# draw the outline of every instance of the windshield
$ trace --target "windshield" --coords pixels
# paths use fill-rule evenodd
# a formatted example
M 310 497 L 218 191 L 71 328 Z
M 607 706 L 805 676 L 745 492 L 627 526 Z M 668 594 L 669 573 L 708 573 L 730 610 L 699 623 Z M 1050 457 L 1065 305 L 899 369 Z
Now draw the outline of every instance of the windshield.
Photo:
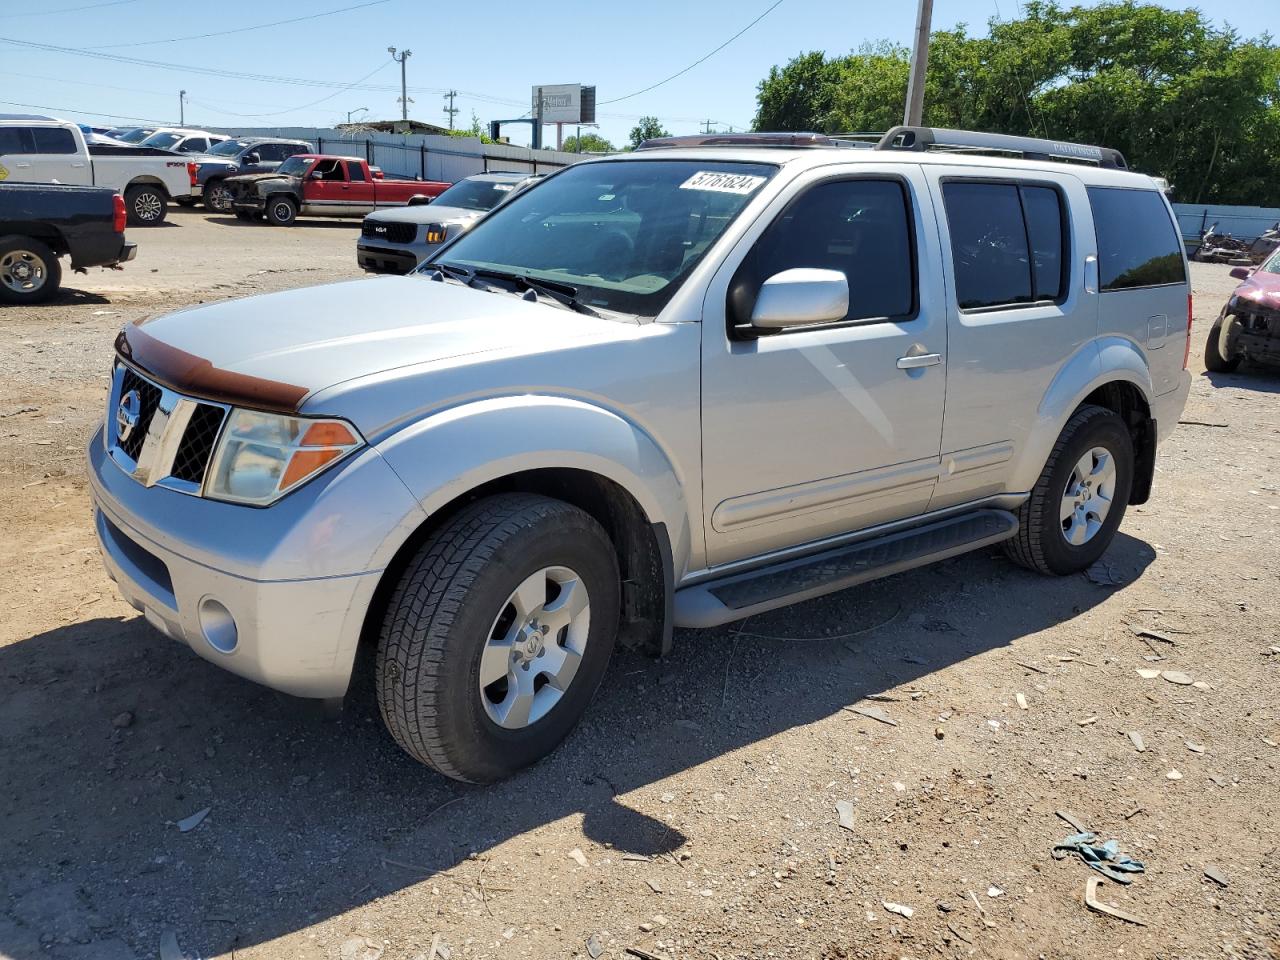
M 139 144 L 155 131 L 147 128 L 135 128 L 119 136 L 118 139 L 128 143 Z
M 313 160 L 295 156 L 284 161 L 275 171 L 276 175 L 300 177 L 304 175 L 308 166 Z
M 453 207 L 477 211 L 488 211 L 512 193 L 516 185 L 512 182 L 500 182 L 481 180 L 463 179 L 443 192 L 433 201 L 436 205 Z
M 639 315 L 656 316 L 709 248 L 778 168 L 770 164 L 658 159 L 593 162 L 572 166 L 498 208 L 474 229 L 441 251 L 440 262 L 520 274 L 574 286 L 583 304 Z
M 161 132 L 153 134 L 142 141 L 142 146 L 164 149 L 170 149 L 183 138 L 182 134 Z
M 1278 249 L 1258 268 L 1258 272 L 1273 274 L 1280 274 L 1280 249 Z
M 210 155 L 225 156 L 234 156 L 244 149 L 250 146 L 249 141 L 233 140 L 227 140 L 213 146 L 208 152 Z

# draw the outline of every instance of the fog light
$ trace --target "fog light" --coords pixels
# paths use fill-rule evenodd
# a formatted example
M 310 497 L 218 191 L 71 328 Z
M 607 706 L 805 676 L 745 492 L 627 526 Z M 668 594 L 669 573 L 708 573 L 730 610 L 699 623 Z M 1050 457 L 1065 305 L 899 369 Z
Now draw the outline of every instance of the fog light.
M 219 652 L 230 653 L 235 649 L 238 641 L 238 631 L 233 616 L 225 606 L 211 597 L 206 597 L 201 602 L 199 608 L 199 620 L 202 632 L 207 642 Z

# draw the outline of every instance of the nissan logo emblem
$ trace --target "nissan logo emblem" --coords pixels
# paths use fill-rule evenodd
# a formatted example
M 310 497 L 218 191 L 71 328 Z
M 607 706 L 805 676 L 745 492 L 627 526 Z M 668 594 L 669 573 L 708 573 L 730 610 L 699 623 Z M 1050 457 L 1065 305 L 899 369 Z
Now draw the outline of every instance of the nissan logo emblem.
M 141 411 L 141 399 L 138 390 L 130 390 L 120 400 L 116 412 L 117 439 L 122 442 L 128 439 L 139 422 Z

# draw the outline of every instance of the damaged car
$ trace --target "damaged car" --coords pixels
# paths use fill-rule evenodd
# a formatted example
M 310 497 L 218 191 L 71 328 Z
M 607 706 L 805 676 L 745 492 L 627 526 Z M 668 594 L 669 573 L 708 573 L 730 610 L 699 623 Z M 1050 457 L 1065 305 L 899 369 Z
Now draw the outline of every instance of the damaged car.
M 1276 251 L 1256 268 L 1234 267 L 1229 274 L 1241 282 L 1211 327 L 1205 347 L 1205 362 L 1210 372 L 1233 372 L 1246 360 L 1271 365 L 1280 365 L 1280 251 Z

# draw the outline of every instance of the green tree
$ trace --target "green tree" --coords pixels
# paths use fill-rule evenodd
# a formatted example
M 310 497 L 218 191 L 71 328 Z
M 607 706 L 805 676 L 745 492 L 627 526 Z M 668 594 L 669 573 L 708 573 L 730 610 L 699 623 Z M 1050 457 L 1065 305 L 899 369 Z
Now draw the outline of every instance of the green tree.
M 563 149 L 568 152 L 601 153 L 608 153 L 615 152 L 616 148 L 611 142 L 595 133 L 589 132 L 580 136 L 570 136 L 564 140 Z
M 757 100 L 758 105 L 753 124 L 756 131 L 830 131 L 834 95 L 840 84 L 840 60 L 829 60 L 821 51 L 813 51 L 797 56 L 781 68 L 774 66 L 758 86 Z
M 631 148 L 637 148 L 644 140 L 671 136 L 670 132 L 663 127 L 658 118 L 651 116 L 643 116 L 635 127 L 630 131 L 629 138 Z

